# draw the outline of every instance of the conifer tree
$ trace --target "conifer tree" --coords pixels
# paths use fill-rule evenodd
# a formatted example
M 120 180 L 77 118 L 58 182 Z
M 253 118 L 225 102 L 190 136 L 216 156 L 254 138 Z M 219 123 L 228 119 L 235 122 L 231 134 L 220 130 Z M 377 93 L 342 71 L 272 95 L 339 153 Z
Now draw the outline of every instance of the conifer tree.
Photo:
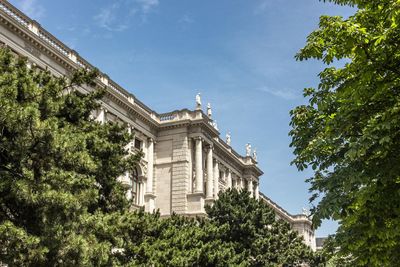
M 206 211 L 212 223 L 219 228 L 218 238 L 227 243 L 232 243 L 237 254 L 243 254 L 245 260 L 249 266 L 299 266 L 304 263 L 313 263 L 314 256 L 310 248 L 303 243 L 303 238 L 299 236 L 297 232 L 292 229 L 289 224 L 281 220 L 277 220 L 274 211 L 264 203 L 251 197 L 247 191 L 238 191 L 235 189 L 230 189 L 219 193 L 219 197 L 212 206 L 207 206 Z
M 114 230 L 111 225 L 103 224 L 104 218 L 118 216 L 129 208 L 124 189 L 116 178 L 134 166 L 137 157 L 128 155 L 124 148 L 132 137 L 123 127 L 116 124 L 101 124 L 91 119 L 90 114 L 96 108 L 103 94 L 103 90 L 96 90 L 88 94 L 83 94 L 78 90 L 79 86 L 88 85 L 96 88 L 95 79 L 97 71 L 80 70 L 69 77 L 56 77 L 48 72 L 28 67 L 26 59 L 14 56 L 9 50 L 1 48 L 0 53 L 0 261 L 11 266 L 72 266 L 105 265 L 111 261 L 111 250 L 117 246 L 116 239 L 103 237 L 99 228 L 110 235 Z

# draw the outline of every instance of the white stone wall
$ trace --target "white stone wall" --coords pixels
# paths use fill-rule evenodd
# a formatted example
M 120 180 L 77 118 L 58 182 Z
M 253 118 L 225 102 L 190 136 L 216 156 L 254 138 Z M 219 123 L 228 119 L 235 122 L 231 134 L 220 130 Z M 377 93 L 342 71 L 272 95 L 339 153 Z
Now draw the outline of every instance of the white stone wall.
M 172 162 L 172 188 L 171 186 L 172 211 L 173 211 L 179 214 L 184 214 L 187 210 L 187 201 L 186 197 L 187 189 L 189 181 L 190 174 L 189 169 L 189 149 L 187 134 L 185 133 L 179 133 L 173 136 L 173 140 L 172 147 L 173 151 Z
M 155 146 L 155 151 L 154 155 L 155 159 L 155 178 L 155 196 L 156 194 L 155 205 L 156 209 L 160 209 L 161 215 L 169 215 L 171 212 L 171 193 L 172 171 L 172 165 L 171 163 L 172 159 L 172 155 L 173 139 L 165 139 L 163 140 L 158 140 Z

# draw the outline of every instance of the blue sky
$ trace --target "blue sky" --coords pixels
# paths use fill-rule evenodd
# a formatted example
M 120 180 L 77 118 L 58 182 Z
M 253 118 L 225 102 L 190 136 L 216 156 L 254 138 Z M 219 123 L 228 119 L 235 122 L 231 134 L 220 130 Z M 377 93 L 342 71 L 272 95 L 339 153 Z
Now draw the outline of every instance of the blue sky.
M 304 46 L 307 35 L 318 26 L 318 17 L 323 14 L 349 16 L 354 10 L 344 7 L 312 0 L 99 0 L 95 1 L 14 0 L 10 2 L 36 20 L 50 32 L 153 109 L 160 113 L 183 108 L 194 108 L 196 92 L 202 92 L 202 103 L 210 102 L 222 136 L 231 131 L 233 147 L 243 155 L 247 141 L 257 148 L 259 165 L 265 173 L 261 180 L 260 190 L 291 213 L 301 213 L 302 207 L 309 207 L 308 185 L 304 181 L 312 172 L 298 172 L 290 163 L 293 158 L 289 135 L 289 111 L 296 106 L 305 103 L 302 94 L 302 88 L 318 85 L 317 75 L 324 66 L 318 61 L 296 62 L 293 57 L 299 49 Z M 327 221 L 316 233 L 320 236 L 335 232 L 336 224 Z

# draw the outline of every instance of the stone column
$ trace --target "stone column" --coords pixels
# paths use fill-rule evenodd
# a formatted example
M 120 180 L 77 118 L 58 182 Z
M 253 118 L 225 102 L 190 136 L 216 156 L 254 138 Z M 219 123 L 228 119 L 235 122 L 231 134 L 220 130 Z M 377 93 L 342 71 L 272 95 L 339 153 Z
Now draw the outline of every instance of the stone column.
M 156 197 L 153 190 L 154 176 L 154 141 L 152 138 L 148 138 L 147 147 L 147 180 L 145 185 L 143 182 L 143 186 L 147 186 L 142 190 L 143 192 L 145 208 L 145 211 L 149 212 L 153 212 L 155 209 L 155 199 Z
M 257 199 L 258 201 L 259 197 L 259 183 L 257 182 L 254 194 L 255 194 L 255 199 Z
M 132 151 L 132 149 L 134 145 L 134 139 L 130 141 L 126 147 L 127 150 L 130 154 Z M 131 126 L 129 124 L 127 129 L 129 134 L 132 134 L 132 130 L 133 130 Z
M 143 206 L 144 204 L 144 198 L 145 192 L 144 194 L 145 188 L 145 184 L 143 180 L 142 180 L 141 184 L 140 182 L 138 197 L 138 204 L 139 206 Z
M 239 190 L 239 178 L 236 174 L 235 176 L 235 180 L 234 187 L 236 190 Z
M 240 177 L 238 177 L 237 184 L 237 188 L 238 190 L 242 190 L 243 188 L 243 179 Z
M 203 192 L 203 178 L 202 159 L 202 140 L 200 137 L 196 139 L 195 165 L 196 179 L 196 188 L 195 192 L 197 193 L 199 192 Z
M 227 188 L 232 188 L 232 172 L 229 168 L 228 170 L 227 177 Z
M 253 192 L 254 188 L 253 187 L 253 183 L 251 179 L 249 179 L 248 182 L 248 192 L 250 193 L 250 197 L 253 197 Z
M 218 199 L 219 185 L 219 163 L 216 159 L 215 161 L 214 168 L 214 199 Z
M 149 193 L 153 193 L 153 169 L 154 163 L 153 165 L 154 155 L 154 142 L 152 138 L 149 138 L 148 140 L 147 155 L 147 185 L 146 192 Z
M 213 195 L 213 149 L 212 145 L 210 145 L 207 152 L 207 179 L 206 198 L 208 199 L 212 199 Z
M 101 106 L 100 111 L 96 119 L 96 121 L 101 122 L 99 123 L 104 123 L 105 121 L 105 112 L 104 107 L 103 109 Z

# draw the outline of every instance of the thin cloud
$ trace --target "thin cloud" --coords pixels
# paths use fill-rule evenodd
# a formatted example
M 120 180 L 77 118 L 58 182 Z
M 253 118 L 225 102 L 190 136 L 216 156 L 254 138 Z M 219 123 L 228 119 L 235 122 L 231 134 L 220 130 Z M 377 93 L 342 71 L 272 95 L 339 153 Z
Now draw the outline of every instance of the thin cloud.
M 292 100 L 298 98 L 298 95 L 297 95 L 292 91 L 288 89 L 275 89 L 267 87 L 262 87 L 255 89 L 258 91 L 264 92 L 285 100 Z
M 146 14 L 154 8 L 158 6 L 159 5 L 159 1 L 157 0 L 136 0 L 135 2 L 139 4 L 143 13 Z
M 45 13 L 45 8 L 42 6 L 38 4 L 36 0 L 21 0 L 20 3 L 20 9 L 26 14 L 30 17 L 35 19 L 38 20 L 43 17 L 43 16 Z
M 113 31 L 118 32 L 125 30 L 129 27 L 128 26 L 127 24 L 123 22 L 119 22 L 118 17 L 118 9 L 120 8 L 120 4 L 118 3 L 114 3 L 113 5 L 102 8 L 96 16 L 94 16 L 95 21 L 97 22 L 99 26 L 109 31 Z
M 133 24 L 133 20 L 136 15 L 141 15 L 142 20 L 145 20 L 148 13 L 159 5 L 159 0 L 122 0 L 114 3 L 110 5 L 100 8 L 98 13 L 93 17 L 98 26 L 107 30 L 111 32 L 119 32 L 127 30 Z

